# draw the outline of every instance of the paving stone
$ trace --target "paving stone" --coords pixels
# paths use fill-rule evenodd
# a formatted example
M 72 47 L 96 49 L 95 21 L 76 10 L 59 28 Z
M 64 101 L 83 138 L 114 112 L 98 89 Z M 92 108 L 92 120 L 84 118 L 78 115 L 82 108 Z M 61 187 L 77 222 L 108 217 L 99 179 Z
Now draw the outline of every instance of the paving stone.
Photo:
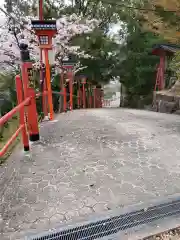
M 32 222 L 31 228 L 34 229 L 39 229 L 39 231 L 44 232 L 42 231 L 46 231 L 50 229 L 50 222 L 49 218 L 39 218 L 41 219 L 37 219 L 33 224 Z
M 87 216 L 93 212 L 91 208 L 87 207 L 83 207 L 83 208 L 79 210 L 79 215 L 82 216 L 87 215 Z
M 57 223 L 55 224 L 62 222 L 65 218 L 63 214 L 55 213 L 57 214 L 52 215 L 50 219 L 51 224 L 52 223 Z
M 65 215 L 66 220 L 68 220 L 68 221 L 73 219 L 74 218 L 79 216 L 79 212 L 75 210 L 71 210 L 73 211 L 68 211 Z
M 83 200 L 85 205 L 85 206 L 89 207 L 93 207 L 97 202 L 95 198 L 91 197 L 88 197 Z
M 48 209 L 48 206 L 46 202 L 40 202 L 38 201 L 37 203 L 32 205 L 32 210 L 35 211 L 41 211 L 46 209 L 47 207 Z
M 32 144 L 31 158 L 27 158 L 18 152 L 15 152 L 0 170 L 0 194 L 0 209 L 1 217 L 0 228 L 2 233 L 0 240 L 13 239 L 13 233 L 17 240 L 29 233 L 40 232 L 53 227 L 57 224 L 68 221 L 75 221 L 82 216 L 86 217 L 93 213 L 95 214 L 140 202 L 147 202 L 154 198 L 163 197 L 180 192 L 179 182 L 180 174 L 180 166 L 179 162 L 180 152 L 180 143 L 179 116 L 127 109 L 94 109 L 90 110 L 80 110 L 57 116 L 57 122 L 45 122 L 40 129 L 41 141 Z
M 48 186 L 48 181 L 47 180 L 43 180 L 39 182 L 38 185 L 39 190 L 40 189 L 44 189 L 44 187 Z
M 27 204 L 32 204 L 37 203 L 38 199 L 38 195 L 36 193 L 28 192 L 30 193 L 26 196 L 25 201 Z
M 108 210 L 107 207 L 108 206 L 104 203 L 98 203 L 93 206 L 93 210 L 97 213 L 100 213 L 106 211 L 104 210 Z

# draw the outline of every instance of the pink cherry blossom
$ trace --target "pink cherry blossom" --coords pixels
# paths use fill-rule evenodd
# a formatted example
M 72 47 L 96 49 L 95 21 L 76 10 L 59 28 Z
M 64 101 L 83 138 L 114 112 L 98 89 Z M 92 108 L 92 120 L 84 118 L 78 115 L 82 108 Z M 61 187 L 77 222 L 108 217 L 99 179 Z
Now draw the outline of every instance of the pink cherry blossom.
M 36 18 L 30 16 L 20 19 L 18 23 L 7 17 L 1 13 L 0 18 L 1 25 L 0 26 L 0 65 L 1 71 L 6 71 L 13 70 L 17 69 L 20 63 L 20 52 L 18 44 L 22 42 L 27 43 L 29 47 L 31 58 L 36 62 L 35 67 L 38 68 L 40 67 L 39 60 L 40 53 L 38 45 L 38 38 L 31 29 L 31 20 Z M 53 50 L 58 59 L 55 59 L 55 64 L 59 66 L 63 57 L 69 53 L 73 53 L 77 55 L 87 57 L 92 57 L 87 55 L 81 50 L 79 46 L 70 46 L 69 42 L 71 38 L 77 35 L 84 33 L 88 33 L 92 31 L 98 25 L 98 21 L 95 19 L 84 19 L 80 16 L 73 14 L 69 16 L 63 16 L 57 20 L 57 34 L 53 41 Z M 16 15 L 12 17 L 16 19 Z M 17 32 L 15 37 L 14 32 Z

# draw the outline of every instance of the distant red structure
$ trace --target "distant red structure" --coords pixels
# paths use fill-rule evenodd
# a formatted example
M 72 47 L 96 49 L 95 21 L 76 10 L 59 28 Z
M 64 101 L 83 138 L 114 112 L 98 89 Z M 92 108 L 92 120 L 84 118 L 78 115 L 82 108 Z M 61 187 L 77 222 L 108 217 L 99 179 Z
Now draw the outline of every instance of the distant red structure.
M 173 56 L 175 52 L 177 52 L 180 48 L 179 46 L 167 44 L 157 44 L 159 45 L 155 45 L 152 50 L 152 54 L 155 55 L 160 56 L 160 61 L 157 67 L 156 81 L 154 91 L 159 91 L 164 89 L 165 85 L 165 73 L 166 57 L 169 56 Z

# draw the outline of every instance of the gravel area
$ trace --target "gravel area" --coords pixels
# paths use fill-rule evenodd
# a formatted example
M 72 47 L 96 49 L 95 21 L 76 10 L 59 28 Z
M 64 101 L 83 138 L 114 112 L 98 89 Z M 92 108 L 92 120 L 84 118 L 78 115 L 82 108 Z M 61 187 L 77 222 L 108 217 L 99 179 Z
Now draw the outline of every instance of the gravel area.
M 159 235 L 149 237 L 144 239 L 145 240 L 179 240 L 180 238 L 180 228 L 176 228 L 176 229 L 171 230 L 167 232 L 161 233 L 163 234 L 157 234 Z

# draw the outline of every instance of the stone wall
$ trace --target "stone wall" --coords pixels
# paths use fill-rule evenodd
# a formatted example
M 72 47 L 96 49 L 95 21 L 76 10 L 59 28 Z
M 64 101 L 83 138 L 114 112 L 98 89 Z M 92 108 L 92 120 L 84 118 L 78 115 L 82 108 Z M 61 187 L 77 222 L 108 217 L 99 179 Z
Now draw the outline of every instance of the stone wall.
M 169 90 L 165 90 L 157 92 L 154 92 L 153 101 L 153 110 L 156 111 L 164 113 L 173 113 L 180 114 L 180 81 L 177 80 L 173 86 Z
M 154 92 L 153 103 L 153 110 L 158 112 L 167 113 L 174 113 L 179 114 L 180 112 L 180 95 L 175 95 L 171 92 L 165 91 L 161 91 L 159 92 Z

